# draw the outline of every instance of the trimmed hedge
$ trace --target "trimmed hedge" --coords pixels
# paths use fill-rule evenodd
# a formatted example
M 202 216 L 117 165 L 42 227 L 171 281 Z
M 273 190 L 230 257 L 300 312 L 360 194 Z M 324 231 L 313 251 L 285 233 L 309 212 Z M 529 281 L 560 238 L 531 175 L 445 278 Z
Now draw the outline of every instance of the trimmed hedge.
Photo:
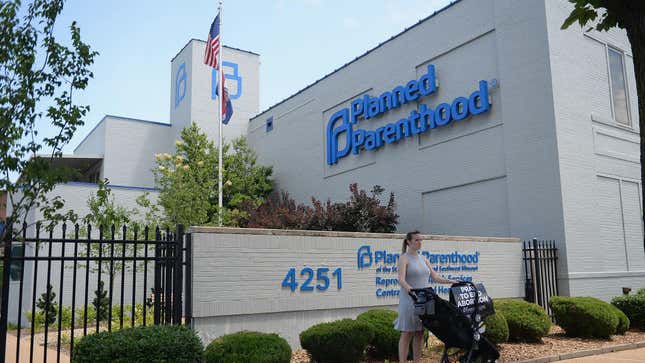
M 632 327 L 636 327 L 645 332 L 645 294 L 637 294 L 635 295 L 627 295 L 615 297 L 612 301 L 611 304 L 615 306 L 623 312 L 628 318 Z
M 618 317 L 619 321 L 616 331 L 617 334 L 623 335 L 629 330 L 630 326 L 630 321 L 628 317 L 619 309 L 615 306 L 611 304 L 608 304 L 612 309 L 615 315 Z
M 502 313 L 498 312 L 485 318 L 484 323 L 485 321 L 486 330 L 484 336 L 488 339 L 494 344 L 498 344 L 503 343 L 508 341 L 509 335 L 509 327 L 507 322 L 505 318 Z
M 549 304 L 553 312 L 557 322 L 565 331 L 566 335 L 574 337 L 591 337 L 609 339 L 611 335 L 616 333 L 619 322 L 619 318 L 610 304 L 598 299 L 591 297 L 569 297 L 555 296 L 550 299 Z
M 506 299 L 500 299 L 495 301 L 494 305 L 497 312 L 502 313 L 507 322 L 509 330 L 509 341 L 517 341 L 538 342 L 548 333 L 551 326 L 551 320 L 544 310 L 540 306 L 522 300 Z
M 203 354 L 203 346 L 198 336 L 191 330 L 184 326 L 170 325 L 162 325 L 158 326 L 144 326 L 109 332 L 102 332 L 85 336 L 74 346 L 73 363 L 92 362 L 140 362 L 144 361 L 153 362 L 200 362 Z
M 302 347 L 308 351 L 312 358 L 312 361 L 318 363 L 334 363 L 338 362 L 349 363 L 358 363 L 363 358 L 365 349 L 373 338 L 374 334 L 372 327 L 367 322 L 348 319 L 345 319 L 332 322 L 317 324 L 300 333 L 300 342 Z
M 204 362 L 209 363 L 227 363 L 231 362 L 240 363 L 289 363 L 291 359 L 291 350 L 287 341 L 276 334 L 270 334 L 248 331 L 244 331 L 222 336 L 211 342 L 207 347 L 204 353 Z
M 400 331 L 394 329 L 394 321 L 397 317 L 397 312 L 385 309 L 373 309 L 360 314 L 355 320 L 362 321 L 369 324 L 373 330 L 374 336 L 370 342 L 367 352 L 369 357 L 378 360 L 398 360 L 398 344 L 400 336 Z

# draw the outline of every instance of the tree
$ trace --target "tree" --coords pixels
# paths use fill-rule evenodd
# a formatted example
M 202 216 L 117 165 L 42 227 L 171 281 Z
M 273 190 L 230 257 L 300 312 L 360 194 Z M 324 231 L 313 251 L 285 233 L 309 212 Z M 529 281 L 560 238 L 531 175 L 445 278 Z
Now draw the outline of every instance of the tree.
M 53 286 L 48 283 L 47 288 L 45 293 L 41 294 L 36 305 L 38 309 L 40 309 L 44 317 L 45 322 L 49 325 L 55 324 L 57 317 L 57 312 L 58 308 L 55 301 L 56 295 L 53 291 Z
M 181 139 L 176 141 L 176 153 L 156 154 L 157 167 L 154 171 L 156 184 L 159 190 L 158 202 L 162 206 L 168 225 L 182 224 L 186 226 L 216 224 L 218 215 L 218 150 L 195 123 L 181 131 Z M 229 225 L 238 225 L 238 221 L 244 213 L 241 208 L 243 204 L 249 201 L 259 205 L 274 188 L 270 179 L 272 172 L 271 168 L 256 165 L 256 156 L 242 137 L 224 145 L 223 150 L 223 162 L 225 167 L 223 173 L 223 205 L 224 224 Z
M 104 283 L 101 279 L 98 283 L 97 290 L 94 291 L 95 296 L 92 301 L 92 305 L 94 306 L 96 313 L 96 317 L 99 322 L 104 321 L 108 319 L 109 300 L 107 296 L 107 292 L 104 288 Z
M 147 198 L 147 193 L 140 196 L 136 200 L 139 207 L 147 210 L 143 222 L 136 220 L 140 213 L 135 209 L 129 209 L 117 204 L 114 196 L 109 186 L 109 182 L 107 178 L 98 182 L 98 188 L 95 194 L 90 196 L 87 202 L 89 212 L 83 219 L 84 224 L 88 226 L 92 225 L 103 229 L 104 235 L 117 239 L 122 238 L 133 239 L 135 229 L 141 234 L 147 224 L 154 229 L 154 225 L 144 223 L 154 223 L 157 210 Z M 103 242 L 91 242 L 85 254 L 92 257 L 106 256 L 125 257 L 132 257 L 136 252 L 139 256 L 143 248 L 142 243 L 136 246 L 132 243 L 119 243 L 111 244 Z M 118 259 L 111 263 L 101 263 L 101 272 L 108 275 L 110 288 L 113 288 L 114 278 L 121 270 L 132 271 L 132 264 Z M 98 267 L 91 268 L 82 264 L 78 266 L 89 268 L 94 272 L 99 271 Z M 84 225 L 81 229 L 81 235 L 87 235 L 87 230 Z M 103 281 L 99 281 L 100 286 L 99 290 L 103 291 Z M 139 263 L 139 268 L 143 267 Z
M 398 221 L 398 216 L 395 212 L 396 206 L 393 193 L 390 193 L 387 205 L 383 206 L 381 204 L 380 197 L 384 190 L 381 186 L 375 185 L 371 191 L 371 195 L 369 195 L 363 190 L 359 190 L 357 183 L 352 183 L 349 188 L 352 194 L 349 201 L 344 204 L 342 211 L 343 230 L 347 230 L 363 232 L 390 233 L 395 232 Z
M 115 226 L 119 227 L 127 224 L 131 222 L 131 217 L 137 213 L 136 210 L 130 210 L 115 203 L 115 198 L 111 193 L 111 188 L 109 188 L 109 178 L 98 181 L 98 187 L 95 195 L 91 195 L 87 202 L 89 212 L 83 219 L 84 224 L 106 227 Z M 119 233 L 118 229 L 115 233 Z
M 568 0 L 574 4 L 574 8 L 562 25 L 564 30 L 577 21 L 581 26 L 585 26 L 589 23 L 595 24 L 595 29 L 599 31 L 605 31 L 617 26 L 624 29 L 630 42 L 634 61 L 635 76 L 637 85 L 640 135 L 640 147 L 641 181 L 641 193 L 645 196 L 645 1 L 639 0 Z M 645 224 L 645 204 L 643 204 L 642 218 Z M 645 236 L 643 236 L 645 246 Z
M 0 4 L 0 100 L 0 190 L 5 190 L 12 208 L 8 219 L 16 223 L 14 231 L 18 236 L 30 210 L 38 208 L 50 219 L 59 220 L 67 217 L 57 212 L 65 205 L 61 198 L 48 199 L 47 195 L 56 185 L 69 177 L 68 172 L 52 166 L 52 160 L 62 157 L 62 148 L 69 143 L 78 127 L 84 124 L 83 119 L 90 107 L 75 104 L 73 97 L 76 91 L 85 89 L 93 75 L 89 68 L 97 54 L 81 40 L 80 31 L 75 22 L 70 25 L 71 45 L 66 46 L 58 42 L 54 35 L 54 28 L 57 18 L 62 11 L 64 0 L 34 0 L 26 4 L 19 0 L 3 0 Z M 54 135 L 39 139 L 37 125 L 48 124 L 54 131 Z M 35 157 L 40 152 L 47 152 L 47 157 Z M 19 173 L 19 179 L 13 183 L 11 177 Z
M 223 159 L 224 167 L 223 176 L 225 188 L 223 188 L 223 204 L 229 212 L 229 224 L 235 223 L 245 204 L 250 203 L 257 206 L 261 204 L 273 190 L 273 184 L 270 178 L 272 174 L 272 167 L 256 166 L 257 157 L 248 144 L 245 138 L 240 137 L 233 140 L 230 145 L 225 145 L 223 152 Z M 229 154 L 229 148 L 233 149 Z

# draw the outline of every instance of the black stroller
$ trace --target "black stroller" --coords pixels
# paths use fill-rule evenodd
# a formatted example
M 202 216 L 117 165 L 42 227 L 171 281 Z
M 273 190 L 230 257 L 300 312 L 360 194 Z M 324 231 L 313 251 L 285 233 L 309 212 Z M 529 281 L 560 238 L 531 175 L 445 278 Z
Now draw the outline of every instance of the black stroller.
M 455 354 L 454 361 L 461 363 L 481 362 L 483 363 L 496 362 L 500 355 L 498 351 L 492 343 L 482 335 L 485 331 L 484 318 L 494 313 L 493 304 L 481 283 L 476 285 L 466 282 L 451 285 L 450 294 L 450 301 L 446 301 L 438 296 L 432 288 L 413 289 L 415 305 L 415 314 L 419 316 L 424 326 L 445 344 L 442 356 L 441 363 L 449 363 L 452 354 L 448 354 L 449 348 L 458 348 L 459 352 Z

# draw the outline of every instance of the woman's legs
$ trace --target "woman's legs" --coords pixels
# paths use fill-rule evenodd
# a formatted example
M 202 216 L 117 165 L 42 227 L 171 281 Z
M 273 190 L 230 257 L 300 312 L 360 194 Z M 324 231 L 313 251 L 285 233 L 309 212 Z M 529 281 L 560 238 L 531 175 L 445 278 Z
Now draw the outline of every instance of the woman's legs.
M 410 332 L 402 331 L 400 336 L 399 345 L 398 352 L 399 350 L 399 363 L 403 363 L 407 362 L 407 357 L 408 355 L 410 342 L 415 332 Z
M 399 362 L 403 363 L 407 362 L 407 358 L 409 350 L 410 341 L 412 341 L 413 349 L 413 358 L 415 363 L 418 362 L 421 357 L 421 355 L 423 344 L 424 330 L 420 331 L 414 331 L 408 332 L 402 331 L 400 336 L 399 345 Z
M 418 362 L 421 357 L 422 353 L 423 344 L 424 336 L 424 331 L 422 330 L 414 332 L 413 345 L 413 358 L 415 363 Z

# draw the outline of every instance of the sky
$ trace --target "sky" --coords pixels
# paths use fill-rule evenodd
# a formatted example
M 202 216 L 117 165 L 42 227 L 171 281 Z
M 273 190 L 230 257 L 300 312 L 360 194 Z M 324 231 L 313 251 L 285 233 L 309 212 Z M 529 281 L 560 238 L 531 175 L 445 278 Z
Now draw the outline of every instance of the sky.
M 264 110 L 307 86 L 450 3 L 450 0 L 369 0 L 224 0 L 221 32 L 224 45 L 260 54 L 260 110 Z M 87 88 L 76 96 L 77 103 L 90 106 L 90 111 L 85 119 L 85 125 L 78 130 L 70 144 L 64 148 L 64 153 L 71 154 L 74 149 L 101 119 L 107 114 L 160 122 L 169 123 L 171 60 L 191 38 L 206 40 L 210 25 L 217 11 L 218 1 L 194 0 L 179 1 L 161 0 L 112 0 L 108 1 L 86 0 L 67 0 L 63 11 L 57 22 L 56 34 L 60 39 L 69 38 L 68 26 L 75 20 L 81 30 L 82 39 L 100 53 L 91 67 L 94 75 Z

